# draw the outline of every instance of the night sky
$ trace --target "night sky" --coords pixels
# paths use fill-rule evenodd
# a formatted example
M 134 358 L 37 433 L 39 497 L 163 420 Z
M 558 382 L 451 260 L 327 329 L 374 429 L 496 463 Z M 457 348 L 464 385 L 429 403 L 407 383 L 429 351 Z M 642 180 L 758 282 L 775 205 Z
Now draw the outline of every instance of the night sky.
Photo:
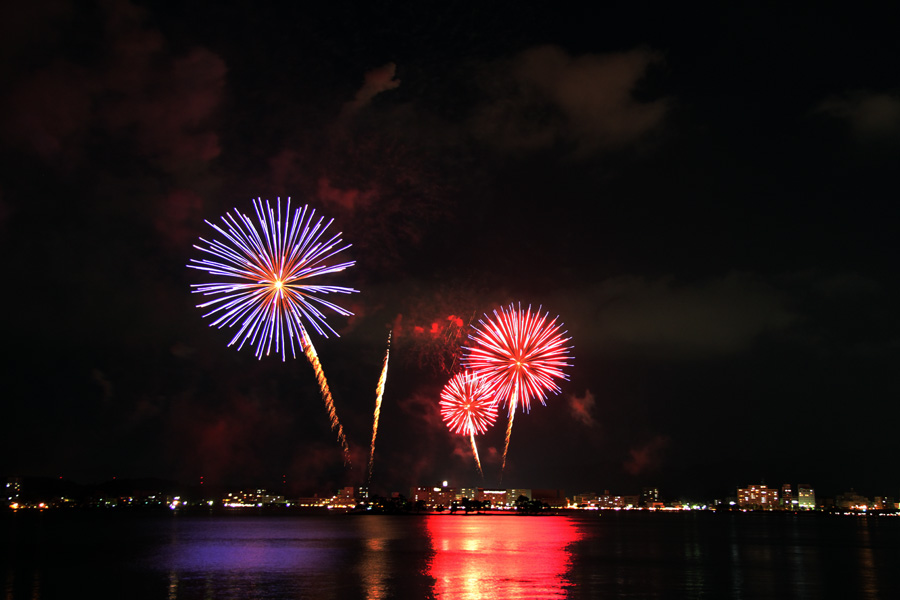
M 400 1 L 269 8 L 256 2 L 73 2 L 61 1 L 7 5 L 0 21 L 0 229 L 5 267 L 0 475 L 60 477 L 88 483 L 119 477 L 160 477 L 194 484 L 282 486 L 292 493 L 324 493 L 364 482 L 378 378 L 390 330 L 394 334 L 371 487 L 382 493 L 448 480 L 457 487 L 481 485 L 465 437 L 450 434 L 438 415 L 439 391 L 458 367 L 455 316 L 467 323 L 511 302 L 540 307 L 561 319 L 572 338 L 574 361 L 561 392 L 516 418 L 502 486 L 628 493 L 656 485 L 664 495 L 723 497 L 750 483 L 811 483 L 821 495 L 854 489 L 868 495 L 900 496 L 897 431 L 900 410 L 897 164 L 900 157 L 900 41 L 897 8 L 768 9 L 634 2 L 576 10 L 563 4 L 442 2 L 412 12 Z M 288 198 L 334 218 L 357 265 L 329 281 L 361 290 L 340 302 L 356 315 L 327 319 L 341 337 L 314 338 L 354 458 L 345 469 L 311 367 L 302 356 L 285 361 L 226 346 L 234 332 L 210 328 L 189 285 L 205 279 L 185 265 L 201 254 L 192 246 L 228 211 L 252 212 L 251 198 Z M 478 441 L 488 487 L 498 486 L 505 420 Z

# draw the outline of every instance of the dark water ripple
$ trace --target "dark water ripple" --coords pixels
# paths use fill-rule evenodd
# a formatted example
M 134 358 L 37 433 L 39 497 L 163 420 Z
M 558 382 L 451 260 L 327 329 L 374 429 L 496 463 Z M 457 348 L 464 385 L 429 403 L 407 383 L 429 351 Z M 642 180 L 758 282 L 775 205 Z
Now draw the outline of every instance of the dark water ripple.
M 405 516 L 146 515 L 48 512 L 7 514 L 1 518 L 3 599 L 53 600 L 58 598 L 201 599 L 347 599 L 432 598 L 469 600 L 493 598 L 522 599 L 602 598 L 861 599 L 900 598 L 900 519 L 809 514 L 609 513 L 573 516 L 455 515 Z

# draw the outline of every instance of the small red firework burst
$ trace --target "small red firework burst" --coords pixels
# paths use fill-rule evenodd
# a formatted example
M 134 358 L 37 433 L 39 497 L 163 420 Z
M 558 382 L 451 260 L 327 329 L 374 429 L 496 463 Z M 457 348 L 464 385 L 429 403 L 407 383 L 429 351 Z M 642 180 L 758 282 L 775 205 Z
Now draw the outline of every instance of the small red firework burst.
M 464 371 L 452 377 L 442 390 L 440 404 L 442 418 L 452 432 L 467 435 L 481 434 L 494 424 L 497 417 L 497 405 L 483 379 L 468 371 Z

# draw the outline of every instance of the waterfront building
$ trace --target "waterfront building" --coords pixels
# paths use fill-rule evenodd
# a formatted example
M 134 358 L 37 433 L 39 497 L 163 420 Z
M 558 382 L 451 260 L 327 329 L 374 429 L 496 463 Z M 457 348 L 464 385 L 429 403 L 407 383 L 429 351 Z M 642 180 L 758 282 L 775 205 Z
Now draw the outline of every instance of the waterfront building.
M 347 486 L 340 489 L 333 497 L 329 505 L 335 508 L 353 508 L 357 505 L 358 501 L 368 498 L 368 491 L 364 488 L 356 488 L 352 486 Z
M 762 484 L 760 485 L 752 484 L 745 488 L 737 490 L 738 504 L 741 508 L 761 510 L 772 510 L 778 507 L 778 490 L 773 488 L 769 488 Z
M 622 496 L 612 495 L 609 490 L 604 490 L 604 493 L 598 497 L 597 502 L 598 508 L 605 509 L 612 509 L 624 507 L 624 500 Z
M 798 499 L 793 496 L 793 490 L 791 484 L 787 483 L 782 486 L 780 502 L 781 508 L 785 510 L 796 510 L 799 505 Z
M 573 503 L 576 507 L 587 508 L 598 508 L 599 496 L 593 492 L 585 492 L 587 493 L 577 494 L 573 496 Z
M 266 489 L 255 489 L 255 490 L 245 491 L 229 492 L 223 500 L 223 506 L 230 508 L 258 507 L 281 504 L 282 505 L 286 503 L 283 495 L 270 494 Z
M 640 497 L 637 495 L 622 495 L 623 506 L 626 508 L 636 508 L 640 506 Z
M 292 500 L 291 503 L 294 506 L 306 508 L 319 507 L 326 507 L 330 505 L 333 506 L 332 501 L 333 503 L 334 498 L 320 497 L 316 495 L 312 497 L 299 497 Z
M 814 489 L 808 484 L 798 484 L 798 503 L 797 505 L 800 510 L 816 510 L 816 499 Z
M 442 507 L 445 508 L 450 508 L 453 503 L 457 501 L 458 496 L 458 492 L 456 488 L 450 487 L 445 483 L 441 486 L 423 487 L 423 486 L 412 488 L 410 494 L 410 501 L 414 504 L 420 501 L 424 501 L 425 507 L 430 509 Z
M 642 507 L 649 508 L 653 507 L 659 504 L 659 490 L 655 487 L 644 487 L 641 492 L 640 499 L 640 504 Z
M 488 503 L 493 507 L 501 507 L 506 506 L 507 496 L 507 491 L 504 489 L 491 489 L 479 488 L 475 499 L 480 502 Z
M 568 502 L 563 489 L 532 489 L 532 500 L 540 502 L 547 505 L 552 508 L 565 508 Z
M 521 496 L 525 496 L 528 500 L 532 499 L 532 489 L 517 488 L 507 489 L 507 497 L 506 502 L 508 506 L 514 506 L 516 502 Z
M 474 500 L 477 494 L 478 488 L 460 488 L 456 500 L 461 502 L 463 499 Z
M 851 487 L 851 490 L 835 497 L 835 503 L 834 501 L 836 507 L 844 510 L 859 510 L 864 511 L 868 509 L 871 503 L 869 499 L 857 493 Z

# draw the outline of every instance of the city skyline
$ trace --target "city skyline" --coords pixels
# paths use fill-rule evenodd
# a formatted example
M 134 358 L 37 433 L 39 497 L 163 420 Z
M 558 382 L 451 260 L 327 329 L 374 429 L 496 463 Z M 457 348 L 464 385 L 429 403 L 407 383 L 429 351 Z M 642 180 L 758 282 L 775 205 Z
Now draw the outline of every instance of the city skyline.
M 810 483 L 785 482 L 775 487 L 753 482 L 730 488 L 710 486 L 716 492 L 708 496 L 684 494 L 678 490 L 665 490 L 653 485 L 645 485 L 639 488 L 613 489 L 595 486 L 589 489 L 455 485 L 447 480 L 424 485 L 420 482 L 398 490 L 373 489 L 367 485 L 345 486 L 336 489 L 300 490 L 292 488 L 287 480 L 267 485 L 257 484 L 210 485 L 202 480 L 194 484 L 150 478 L 116 478 L 103 482 L 83 483 L 62 478 L 6 477 L 6 502 L 3 509 L 79 507 L 122 505 L 140 507 L 149 498 L 150 504 L 172 508 L 248 508 L 268 506 L 348 508 L 377 499 L 401 499 L 413 505 L 424 502 L 420 508 L 434 509 L 439 506 L 449 509 L 463 500 L 485 502 L 487 507 L 514 506 L 521 495 L 553 508 L 612 509 L 635 508 L 651 509 L 675 507 L 740 510 L 832 510 L 839 509 L 900 511 L 900 492 L 888 489 L 862 490 L 847 486 L 831 489 L 821 489 Z

